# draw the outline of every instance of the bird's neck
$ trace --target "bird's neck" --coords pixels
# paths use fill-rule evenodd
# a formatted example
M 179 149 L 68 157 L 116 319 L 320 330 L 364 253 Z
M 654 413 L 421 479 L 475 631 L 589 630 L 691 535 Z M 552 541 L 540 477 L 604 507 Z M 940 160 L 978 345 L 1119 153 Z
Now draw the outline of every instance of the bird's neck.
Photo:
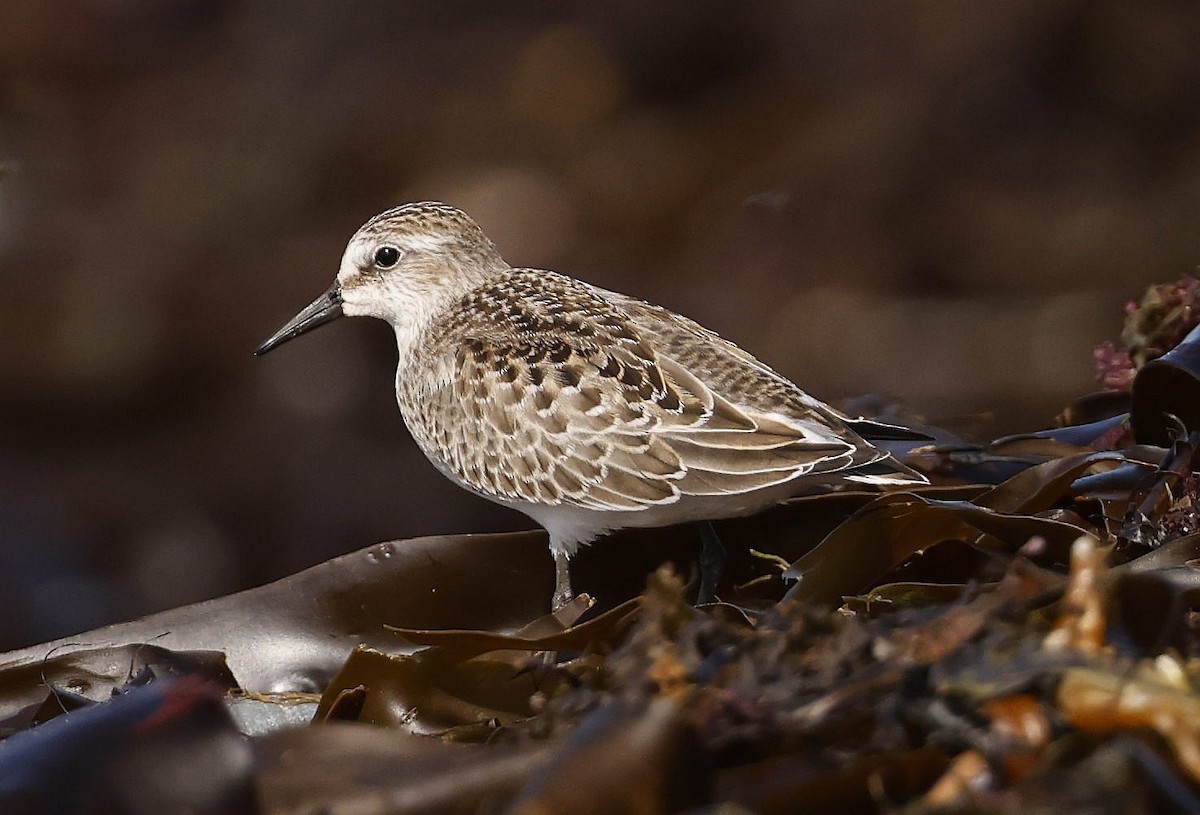
M 419 360 L 427 346 L 443 333 L 446 327 L 458 319 L 463 301 L 493 278 L 511 269 L 501 261 L 490 268 L 477 265 L 470 272 L 460 271 L 452 277 L 456 285 L 442 285 L 427 291 L 420 297 L 412 298 L 388 316 L 396 337 L 400 371 L 413 364 L 427 364 L 428 360 Z

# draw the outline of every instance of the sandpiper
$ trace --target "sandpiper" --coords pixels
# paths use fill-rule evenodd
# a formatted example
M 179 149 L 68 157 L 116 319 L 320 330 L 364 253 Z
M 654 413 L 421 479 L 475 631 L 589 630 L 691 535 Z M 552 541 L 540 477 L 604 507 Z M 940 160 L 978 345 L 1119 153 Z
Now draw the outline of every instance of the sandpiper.
M 850 418 L 816 399 L 737 346 L 696 323 L 667 309 L 548 270 L 511 267 L 473 219 L 458 209 L 440 202 L 401 205 L 371 219 L 350 239 L 333 285 L 255 350 L 258 355 L 341 315 L 378 317 L 392 324 L 400 353 L 395 386 L 400 411 L 417 444 L 438 470 L 466 490 L 524 513 L 546 529 L 556 565 L 555 608 L 571 599 L 569 559 L 579 547 L 616 528 L 657 526 L 751 514 L 817 484 L 827 488 L 850 483 L 897 485 L 925 483 L 925 479 L 864 439 L 876 427 L 889 438 L 891 427 Z

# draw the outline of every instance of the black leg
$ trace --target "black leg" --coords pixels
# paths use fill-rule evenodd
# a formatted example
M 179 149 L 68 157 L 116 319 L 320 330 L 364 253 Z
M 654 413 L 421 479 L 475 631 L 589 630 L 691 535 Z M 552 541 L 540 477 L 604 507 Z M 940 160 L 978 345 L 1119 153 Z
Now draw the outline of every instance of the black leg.
M 698 605 L 716 601 L 716 588 L 722 576 L 726 562 L 726 551 L 711 521 L 698 522 L 701 539 L 699 558 L 700 585 L 696 601 Z
M 552 612 L 561 608 L 573 599 L 574 595 L 571 586 L 569 560 L 568 556 L 558 551 L 554 556 L 556 571 L 556 581 L 554 594 L 552 600 Z

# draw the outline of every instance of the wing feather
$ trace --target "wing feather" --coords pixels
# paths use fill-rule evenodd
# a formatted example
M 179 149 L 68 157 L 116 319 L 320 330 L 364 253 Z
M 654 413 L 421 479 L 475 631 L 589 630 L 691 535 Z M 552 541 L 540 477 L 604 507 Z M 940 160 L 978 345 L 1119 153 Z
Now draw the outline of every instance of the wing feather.
M 545 271 L 515 270 L 477 290 L 443 318 L 420 349 L 425 367 L 446 371 L 429 387 L 398 382 L 401 404 L 416 439 L 432 460 L 472 489 L 494 497 L 628 512 L 673 503 L 686 496 L 734 495 L 772 487 L 801 477 L 854 469 L 887 456 L 864 441 L 831 411 L 745 352 L 694 323 L 659 308 Z

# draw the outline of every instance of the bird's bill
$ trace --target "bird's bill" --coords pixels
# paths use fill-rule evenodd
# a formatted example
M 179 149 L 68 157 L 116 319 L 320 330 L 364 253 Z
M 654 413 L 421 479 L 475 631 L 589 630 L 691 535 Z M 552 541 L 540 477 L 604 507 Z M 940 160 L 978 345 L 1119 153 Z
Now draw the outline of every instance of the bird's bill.
M 256 356 L 264 354 L 278 346 L 300 335 L 342 316 L 342 297 L 339 284 L 335 282 L 328 290 L 289 321 L 273 335 L 260 345 L 254 352 Z

